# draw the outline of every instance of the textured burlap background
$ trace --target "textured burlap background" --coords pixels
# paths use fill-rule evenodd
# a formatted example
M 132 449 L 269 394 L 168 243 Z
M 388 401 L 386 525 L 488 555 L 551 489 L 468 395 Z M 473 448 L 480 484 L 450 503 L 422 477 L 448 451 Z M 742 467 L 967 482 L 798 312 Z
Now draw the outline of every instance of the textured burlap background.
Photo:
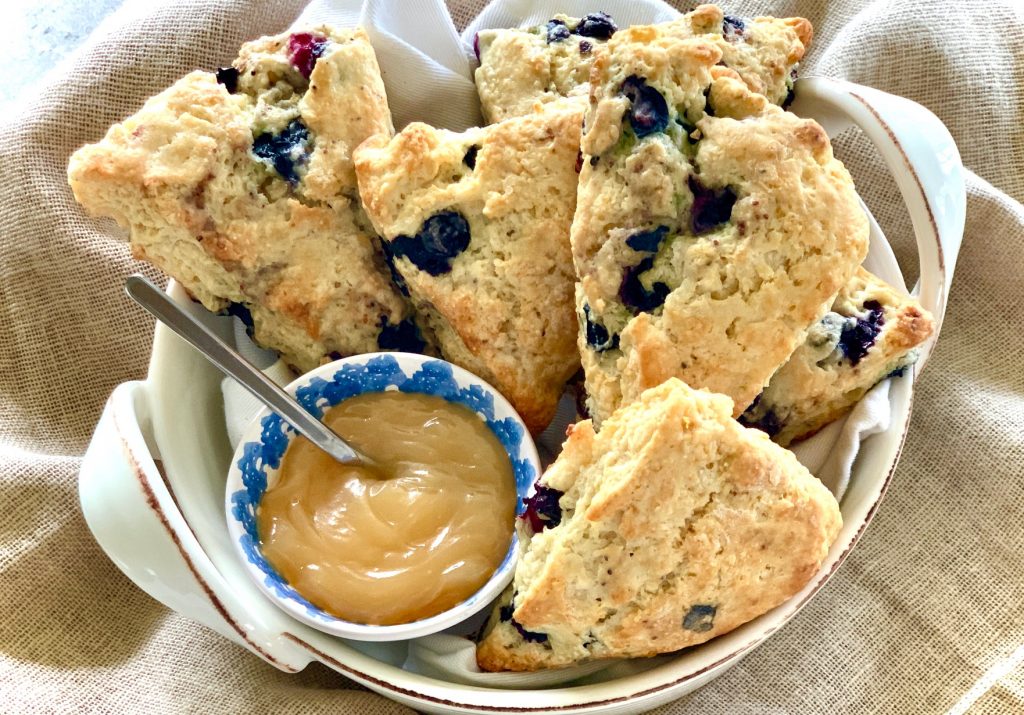
M 949 125 L 970 171 L 967 230 L 941 341 L 918 386 L 912 431 L 888 498 L 857 550 L 818 598 L 777 636 L 716 682 L 662 710 L 666 713 L 729 713 L 1024 712 L 1024 207 L 1024 11 L 1011 0 L 962 2 L 779 1 L 735 2 L 729 9 L 740 14 L 806 15 L 815 25 L 816 40 L 802 73 L 841 77 L 912 98 L 930 108 Z M 385 713 L 405 711 L 317 665 L 295 676 L 279 673 L 240 648 L 164 609 L 123 577 L 95 545 L 78 510 L 76 471 L 102 404 L 115 384 L 144 375 L 153 325 L 121 292 L 123 276 L 138 269 L 111 224 L 87 220 L 73 203 L 64 179 L 67 156 L 192 67 L 212 68 L 231 59 L 241 41 L 286 27 L 303 1 L 130 3 L 104 23 L 73 60 L 59 68 L 0 133 L 3 172 L 0 227 L 0 711 Z M 836 143 L 911 279 L 916 274 L 912 233 L 895 188 L 867 143 L 852 135 Z M 460 28 L 483 4 L 457 0 L 452 12 Z

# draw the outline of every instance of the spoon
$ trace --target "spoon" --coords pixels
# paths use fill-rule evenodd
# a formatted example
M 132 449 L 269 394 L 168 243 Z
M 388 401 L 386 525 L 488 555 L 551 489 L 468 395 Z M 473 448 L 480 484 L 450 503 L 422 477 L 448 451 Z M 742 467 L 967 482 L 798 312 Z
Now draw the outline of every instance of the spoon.
M 359 453 L 328 427 L 308 412 L 291 396 L 216 335 L 207 327 L 146 278 L 138 274 L 127 277 L 124 290 L 135 301 L 194 347 L 223 372 L 237 381 L 265 405 L 285 419 L 301 434 L 340 463 L 374 468 L 372 460 Z

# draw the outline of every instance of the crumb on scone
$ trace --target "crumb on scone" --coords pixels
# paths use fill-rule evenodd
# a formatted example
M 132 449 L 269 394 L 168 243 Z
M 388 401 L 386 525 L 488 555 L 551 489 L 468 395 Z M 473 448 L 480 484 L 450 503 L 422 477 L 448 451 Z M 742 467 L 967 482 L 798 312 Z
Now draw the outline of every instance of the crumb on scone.
M 648 388 L 673 377 L 732 397 L 738 417 L 796 348 L 864 258 L 868 244 L 868 224 L 847 170 L 834 158 L 827 135 L 817 123 L 782 110 L 738 80 L 732 70 L 721 66 L 722 48 L 699 37 L 682 39 L 658 25 L 619 30 L 594 62 L 590 109 L 582 142 L 584 158 L 571 240 L 579 279 L 578 314 L 590 413 L 597 423 Z
M 563 97 L 577 97 L 584 101 L 588 92 L 590 73 L 595 58 L 618 29 L 612 17 L 600 12 L 580 18 L 557 14 L 547 24 L 528 28 L 490 29 L 477 33 L 476 47 L 480 62 L 475 77 L 484 117 L 491 122 L 531 112 L 537 103 L 545 103 Z M 725 14 L 716 5 L 702 5 L 674 21 L 658 25 L 661 31 L 679 38 L 699 37 L 721 49 L 721 65 L 734 71 L 752 91 L 765 95 L 772 102 L 780 104 L 790 99 L 798 65 L 811 41 L 811 24 L 803 18 L 743 17 Z
M 336 30 L 323 26 L 245 43 L 231 68 L 189 74 L 147 102 L 135 115 L 112 127 L 100 142 L 80 148 L 69 162 L 69 181 L 77 199 L 90 213 L 112 217 L 129 230 L 133 254 L 161 268 L 211 311 L 229 310 L 251 323 L 256 341 L 279 352 L 292 366 L 304 372 L 328 358 L 384 349 L 422 350 L 426 344 L 408 303 L 392 283 L 384 259 L 359 202 L 351 153 L 355 146 L 373 134 L 391 135 L 393 129 L 376 58 L 364 30 Z
M 767 612 L 800 591 L 819 569 L 843 523 L 837 502 L 827 488 L 801 465 L 792 453 L 772 443 L 764 433 L 743 427 L 732 418 L 733 408 L 728 397 L 694 390 L 675 378 L 643 393 L 638 400 L 609 417 L 598 434 L 587 420 L 574 426 L 556 462 L 543 474 L 518 528 L 522 546 L 513 585 L 497 605 L 478 646 L 477 661 L 483 670 L 526 670 L 564 666 L 591 659 L 651 656 L 702 643 Z
M 382 237 L 391 263 L 436 337 L 443 356 L 490 382 L 515 406 L 532 432 L 537 433 L 549 424 L 566 381 L 579 369 L 573 295 L 574 278 L 568 235 L 576 200 L 577 161 L 583 109 L 580 105 L 565 101 L 546 106 L 544 111 L 458 134 L 419 123 L 412 123 L 389 142 L 384 136 L 369 140 L 356 151 L 356 167 L 365 208 Z
M 934 332 L 934 320 L 916 299 L 899 292 L 876 276 L 861 268 L 841 291 L 824 317 L 810 329 L 806 340 L 771 378 L 766 388 L 739 418 L 743 424 L 763 430 L 783 446 L 810 435 L 844 414 L 876 384 L 887 377 L 900 374 L 917 360 L 918 348 Z

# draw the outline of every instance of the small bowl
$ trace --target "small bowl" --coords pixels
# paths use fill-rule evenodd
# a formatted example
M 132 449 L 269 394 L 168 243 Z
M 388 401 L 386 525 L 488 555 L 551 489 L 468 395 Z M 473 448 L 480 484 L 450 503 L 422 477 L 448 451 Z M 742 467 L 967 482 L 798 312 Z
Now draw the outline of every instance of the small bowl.
M 300 621 L 332 635 L 363 641 L 387 641 L 413 638 L 437 632 L 470 618 L 497 598 L 513 577 L 519 543 L 513 531 L 505 558 L 487 582 L 474 595 L 439 614 L 413 622 L 386 626 L 355 623 L 333 616 L 306 600 L 273 569 L 261 552 L 255 514 L 268 485 L 274 483 L 284 451 L 297 433 L 281 417 L 264 408 L 246 429 L 232 460 L 225 490 L 228 534 L 245 565 L 247 573 L 276 605 Z M 485 421 L 509 454 L 516 483 L 518 517 L 524 509 L 524 500 L 541 469 L 537 449 L 519 415 L 494 387 L 463 369 L 442 360 L 409 353 L 371 353 L 339 360 L 319 367 L 293 381 L 285 389 L 315 416 L 350 397 L 371 392 L 396 391 L 432 395 L 470 408 Z

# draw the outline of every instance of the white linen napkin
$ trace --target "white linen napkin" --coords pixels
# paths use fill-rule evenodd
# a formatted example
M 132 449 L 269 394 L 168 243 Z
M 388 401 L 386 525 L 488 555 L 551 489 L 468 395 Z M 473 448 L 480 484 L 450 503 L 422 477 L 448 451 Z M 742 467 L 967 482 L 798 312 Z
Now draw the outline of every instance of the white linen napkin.
M 423 0 L 413 3 L 396 0 L 312 0 L 292 27 L 323 23 L 345 26 L 363 24 L 377 54 L 396 130 L 415 120 L 458 131 L 482 122 L 472 74 L 475 67 L 473 38 L 480 29 L 541 25 L 557 12 L 579 17 L 599 9 L 609 13 L 620 26 L 668 21 L 681 14 L 659 0 L 602 0 L 599 8 L 587 0 L 493 0 L 459 37 L 443 0 Z M 487 686 L 518 688 L 548 687 L 581 678 L 611 665 L 608 661 L 534 673 L 482 673 L 476 666 L 474 645 L 462 629 L 411 640 L 405 668 L 444 680 Z M 862 438 L 887 429 L 890 420 L 889 381 L 875 387 L 847 416 L 792 448 L 798 459 L 842 500 Z M 232 379 L 226 378 L 222 384 L 228 433 L 234 448 L 243 430 L 259 410 L 260 404 Z M 282 362 L 253 344 L 236 317 L 235 341 L 240 350 L 281 385 L 295 377 Z M 572 401 L 564 397 L 554 422 L 537 441 L 540 452 L 549 458 L 557 455 L 568 424 L 576 417 Z

